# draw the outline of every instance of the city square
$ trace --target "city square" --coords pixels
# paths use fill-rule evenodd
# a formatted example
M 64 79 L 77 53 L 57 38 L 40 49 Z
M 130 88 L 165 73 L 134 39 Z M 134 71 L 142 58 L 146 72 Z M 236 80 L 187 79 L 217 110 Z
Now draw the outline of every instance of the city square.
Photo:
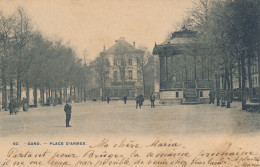
M 71 127 L 65 128 L 65 114 L 63 105 L 52 106 L 48 107 L 32 108 L 26 112 L 21 111 L 14 115 L 9 115 L 9 112 L 1 111 L 0 124 L 2 137 L 13 136 L 41 136 L 45 137 L 54 136 L 58 137 L 65 136 L 118 136 L 167 136 L 200 135 L 254 135 L 259 134 L 260 126 L 260 117 L 258 113 L 254 113 L 242 111 L 240 102 L 233 102 L 231 108 L 221 107 L 214 104 L 182 105 L 160 105 L 157 100 L 154 108 L 150 108 L 150 103 L 147 99 L 141 109 L 135 109 L 135 101 L 129 100 L 125 105 L 123 101 L 111 101 L 110 103 L 98 101 L 88 101 L 84 103 L 72 103 Z

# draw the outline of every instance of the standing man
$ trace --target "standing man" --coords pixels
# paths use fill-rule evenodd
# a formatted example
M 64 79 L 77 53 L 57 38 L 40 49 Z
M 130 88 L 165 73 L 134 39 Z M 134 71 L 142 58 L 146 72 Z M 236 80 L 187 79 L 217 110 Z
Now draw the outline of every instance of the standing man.
M 69 101 L 66 101 L 66 105 L 64 106 L 64 110 L 66 114 L 66 127 L 71 127 L 69 124 L 71 118 L 72 108 L 72 107 L 69 103 Z
M 22 102 L 23 107 L 23 111 L 25 111 L 26 113 L 27 109 L 27 100 L 24 96 Z
M 126 94 L 123 98 L 124 104 L 126 104 L 127 98 Z
M 11 99 L 9 105 L 10 115 L 12 115 L 14 111 L 14 101 L 15 100 Z
M 155 108 L 154 104 L 155 100 L 155 97 L 153 93 L 152 93 L 150 97 L 151 107 L 151 108 Z

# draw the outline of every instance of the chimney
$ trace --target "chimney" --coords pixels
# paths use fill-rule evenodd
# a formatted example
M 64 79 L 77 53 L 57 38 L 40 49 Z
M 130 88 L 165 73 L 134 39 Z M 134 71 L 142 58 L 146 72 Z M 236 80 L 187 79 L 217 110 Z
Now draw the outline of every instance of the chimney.
M 135 42 L 134 40 L 133 45 L 135 48 Z
M 107 50 L 106 49 L 105 44 L 103 47 L 103 51 Z

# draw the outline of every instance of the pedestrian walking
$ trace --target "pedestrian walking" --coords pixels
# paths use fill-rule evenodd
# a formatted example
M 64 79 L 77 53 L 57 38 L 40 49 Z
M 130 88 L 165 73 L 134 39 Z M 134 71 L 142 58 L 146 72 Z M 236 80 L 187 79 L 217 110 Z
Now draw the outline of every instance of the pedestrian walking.
M 144 100 L 144 99 L 143 95 L 140 95 L 139 98 L 139 108 L 141 108 L 143 104 Z
M 110 100 L 110 97 L 108 95 L 106 99 L 108 104 L 109 104 Z
M 71 118 L 72 108 L 72 106 L 68 103 L 70 102 L 66 101 L 66 105 L 64 106 L 64 110 L 66 114 L 66 127 L 71 127 L 69 123 Z
M 17 114 L 17 110 L 18 112 L 17 108 L 17 106 L 18 108 L 17 103 L 15 99 L 12 99 L 9 104 L 10 115 L 14 114 L 12 113 Z
M 212 104 L 210 103 L 214 104 L 215 98 L 215 94 L 214 90 L 210 90 L 209 95 L 209 104 Z
M 123 98 L 124 104 L 126 104 L 127 98 L 126 94 Z
M 135 97 L 136 105 L 136 110 L 138 108 L 139 102 L 139 96 L 137 96 Z
M 155 97 L 153 93 L 152 93 L 150 97 L 151 107 L 151 108 L 155 108 L 154 104 L 155 100 Z
M 217 104 L 217 106 L 220 106 L 221 93 L 219 88 L 218 90 L 217 88 L 216 92 Z
M 9 107 L 10 115 L 12 115 L 14 110 L 13 108 L 14 104 L 13 105 L 13 100 L 11 100 L 9 104 Z

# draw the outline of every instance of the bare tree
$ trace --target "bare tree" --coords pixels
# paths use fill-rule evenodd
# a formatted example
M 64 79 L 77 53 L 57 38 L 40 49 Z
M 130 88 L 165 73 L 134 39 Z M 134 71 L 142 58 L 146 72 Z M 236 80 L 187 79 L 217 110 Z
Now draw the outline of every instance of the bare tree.
M 98 81 L 102 90 L 102 101 L 103 101 L 105 97 L 104 96 L 104 91 L 106 87 L 106 84 L 109 79 L 108 77 L 110 70 L 109 72 L 110 67 L 110 63 L 108 59 L 103 55 L 100 55 L 100 57 L 96 58 L 94 62 L 93 61 L 93 66 L 98 75 L 97 78 Z
M 1 48 L 0 46 L 1 60 L 1 78 L 3 87 L 2 90 L 2 106 L 6 111 L 7 109 L 7 83 L 9 79 L 12 80 L 10 70 L 11 67 L 12 69 L 12 52 L 13 52 L 12 48 L 13 38 L 14 38 L 13 33 L 14 35 L 13 28 L 14 24 L 15 26 L 15 21 L 13 16 L 4 16 L 4 15 L 0 10 L 0 42 Z M 12 91 L 11 93 L 11 99 L 12 97 Z
M 32 27 L 30 21 L 30 20 L 27 15 L 23 8 L 18 8 L 15 14 L 15 18 L 16 24 L 14 27 L 15 48 L 16 52 L 17 59 L 16 63 L 17 71 L 17 99 L 20 104 L 21 98 L 21 89 L 22 85 L 21 84 L 22 78 L 21 78 L 23 71 L 23 66 L 22 62 L 25 58 L 24 57 L 24 52 L 25 48 L 29 41 L 29 35 L 32 29 Z

